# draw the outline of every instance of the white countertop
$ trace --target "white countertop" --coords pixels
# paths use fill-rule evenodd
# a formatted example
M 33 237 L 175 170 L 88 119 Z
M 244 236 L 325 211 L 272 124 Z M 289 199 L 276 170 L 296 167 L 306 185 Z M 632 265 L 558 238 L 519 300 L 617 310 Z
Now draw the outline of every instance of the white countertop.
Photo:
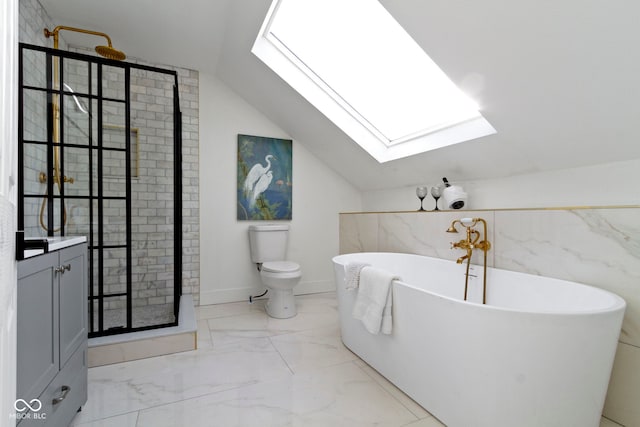
M 47 237 L 49 245 L 49 251 L 59 250 L 67 247 L 86 242 L 87 240 L 86 236 L 64 236 L 62 237 Z
M 41 249 L 28 249 L 24 251 L 24 259 L 30 258 L 44 253 L 45 252 Z
M 57 237 L 43 237 L 25 238 L 25 241 L 32 240 L 38 240 L 47 239 L 48 243 L 48 251 L 50 252 L 62 249 L 67 247 L 86 242 L 87 240 L 86 236 L 59 236 Z M 28 249 L 24 251 L 24 259 L 39 255 L 44 253 L 44 250 L 40 249 Z

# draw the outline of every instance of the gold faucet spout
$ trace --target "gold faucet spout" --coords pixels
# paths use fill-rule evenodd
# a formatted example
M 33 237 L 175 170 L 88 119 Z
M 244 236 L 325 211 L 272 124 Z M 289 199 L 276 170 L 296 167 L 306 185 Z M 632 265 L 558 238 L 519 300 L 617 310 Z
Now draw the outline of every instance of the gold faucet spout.
M 468 254 L 457 259 L 456 262 L 458 264 L 462 264 L 464 260 L 469 259 L 470 257 L 470 255 Z

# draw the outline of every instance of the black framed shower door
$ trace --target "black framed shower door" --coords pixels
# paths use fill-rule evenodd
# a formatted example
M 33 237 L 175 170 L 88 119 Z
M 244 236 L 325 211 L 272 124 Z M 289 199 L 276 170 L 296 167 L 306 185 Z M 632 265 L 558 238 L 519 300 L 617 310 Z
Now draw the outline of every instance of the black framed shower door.
M 24 44 L 19 45 L 19 139 L 18 144 L 19 178 L 18 228 L 28 237 L 86 236 L 89 248 L 89 336 L 94 337 L 177 325 L 182 273 L 181 115 L 179 106 L 178 77 L 175 71 L 65 51 Z

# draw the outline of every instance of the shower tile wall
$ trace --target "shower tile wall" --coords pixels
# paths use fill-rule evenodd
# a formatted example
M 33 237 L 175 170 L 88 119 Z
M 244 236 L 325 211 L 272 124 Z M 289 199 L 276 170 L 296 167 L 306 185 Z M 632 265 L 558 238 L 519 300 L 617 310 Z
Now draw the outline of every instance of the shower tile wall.
M 163 144 L 173 136 L 172 105 L 172 87 L 166 82 L 152 81 L 155 76 L 132 75 L 132 127 L 138 128 L 138 163 L 131 166 L 135 176 L 132 186 L 133 194 L 141 196 L 132 200 L 133 216 L 133 255 L 139 259 L 134 268 L 134 306 L 171 303 L 173 299 L 173 230 L 172 217 L 166 217 L 173 209 L 173 192 L 172 147 Z M 139 63 L 176 71 L 178 75 L 182 116 L 183 194 L 182 289 L 184 294 L 192 294 L 196 306 L 199 301 L 199 185 L 198 177 L 199 109 L 199 79 L 197 71 L 162 65 L 151 64 L 129 58 L 128 62 Z M 42 35 L 42 29 L 56 26 L 37 0 L 20 0 L 20 42 L 51 47 L 51 41 Z M 67 195 L 85 191 L 88 181 L 89 161 L 81 150 L 65 151 L 64 174 L 75 179 L 74 183 L 64 187 Z M 35 194 L 45 194 L 46 186 L 37 181 L 38 174 L 45 169 L 46 153 L 44 149 L 25 154 L 27 190 Z M 120 192 L 124 189 L 124 180 L 116 177 L 124 174 L 124 157 L 115 155 L 105 159 L 105 191 Z M 123 250 L 112 249 L 107 254 L 105 276 L 108 286 L 122 287 L 125 266 Z M 88 234 L 89 206 L 82 202 L 68 204 L 68 234 Z M 77 136 L 76 142 L 86 140 L 82 130 L 86 116 L 77 109 L 72 97 L 67 97 L 65 111 L 71 120 L 65 126 L 67 143 Z M 77 92 L 86 91 L 86 69 L 82 69 L 78 61 L 68 61 L 65 67 L 65 81 Z M 41 198 L 25 202 L 25 224 L 31 224 L 25 235 L 47 235 L 38 224 Z M 46 110 L 33 102 L 27 103 L 31 110 L 24 111 L 31 122 L 26 126 L 27 132 L 44 135 L 43 125 L 46 121 Z M 105 208 L 114 211 L 109 226 L 109 235 L 119 240 L 124 232 L 124 220 L 119 223 L 114 219 L 124 217 L 122 201 L 106 201 Z M 34 81 L 44 82 L 45 69 L 40 58 L 32 58 L 37 62 L 28 68 Z M 113 130 L 105 133 L 105 141 L 116 144 L 124 141 L 124 135 Z M 113 85 L 123 84 L 123 76 L 114 68 L 106 76 Z M 125 116 L 110 106 L 114 125 L 124 127 L 124 121 L 115 118 Z M 93 51 L 76 47 L 76 52 L 94 55 Z M 114 301 L 112 309 L 124 303 Z M 62 33 L 60 45 L 65 46 Z M 113 287 L 104 291 L 116 291 Z
M 450 243 L 465 236 L 445 233 L 446 227 L 455 219 L 468 216 L 478 216 L 487 220 L 492 248 L 489 254 L 489 264 L 499 268 L 580 282 L 615 292 L 626 300 L 627 307 L 604 414 L 611 419 L 624 425 L 640 425 L 640 409 L 635 402 L 640 401 L 640 314 L 640 227 L 637 223 L 640 207 L 598 209 L 470 211 L 458 212 L 449 211 L 422 213 L 413 212 L 346 214 L 340 214 L 340 253 L 371 251 L 390 252 L 406 252 L 453 260 L 460 256 L 460 251 L 450 249 Z M 480 264 L 480 258 L 474 258 L 473 263 Z
M 44 8 L 40 4 L 39 0 L 19 0 L 19 41 L 40 46 L 48 46 L 51 41 L 43 37 L 43 28 L 53 29 L 52 20 Z M 60 46 L 64 46 L 64 41 L 61 41 Z
M 173 219 L 174 204 L 173 195 L 174 174 L 173 169 L 173 76 L 150 71 L 131 69 L 131 129 L 132 219 L 133 281 L 132 302 L 134 307 L 155 306 L 167 316 L 171 316 L 171 304 L 174 300 L 173 277 L 174 228 Z M 126 159 L 123 152 L 107 151 L 103 159 L 104 196 L 125 194 Z M 105 293 L 123 292 L 126 281 L 126 252 L 122 249 L 105 250 L 104 273 Z M 105 105 L 105 114 L 104 146 L 121 148 L 125 147 L 125 117 L 123 105 L 114 103 Z M 105 200 L 105 236 L 110 244 L 124 244 L 126 228 L 124 221 L 126 207 L 122 200 Z M 111 98 L 124 99 L 124 72 L 116 67 L 105 67 L 103 91 Z M 71 85 L 80 85 L 87 80 L 86 68 L 79 62 L 74 74 L 71 66 L 67 71 Z M 76 168 L 76 173 L 85 174 L 89 159 L 70 159 L 69 164 Z M 124 308 L 125 299 L 114 299 L 105 304 L 106 310 Z M 194 85 L 197 93 L 197 72 L 189 81 L 190 85 L 180 85 L 181 91 L 191 94 Z M 144 323 L 142 310 L 134 310 L 134 326 Z M 76 224 L 69 220 L 69 234 L 83 234 L 82 230 L 71 228 Z M 83 119 L 87 116 L 78 111 L 72 111 L 69 117 Z M 83 208 L 69 203 L 70 210 Z M 122 322 L 122 317 L 111 319 L 115 323 Z M 197 109 L 191 108 L 189 113 L 197 115 Z M 183 69 L 183 74 L 192 75 L 191 71 Z M 82 126 L 69 126 L 71 131 Z M 190 270 L 184 273 L 191 276 L 194 271 Z M 189 286 L 193 282 L 192 277 L 188 277 Z M 86 137 L 80 132 L 79 141 Z M 183 118 L 191 118 L 183 111 Z M 188 135 L 193 139 L 193 128 Z M 78 49 L 73 49 L 82 53 L 88 52 Z M 193 289 L 184 289 L 186 294 Z M 81 219 L 89 216 L 80 214 Z
M 44 46 L 49 42 L 42 34 L 45 27 L 50 28 L 51 19 L 43 8 L 39 4 L 38 0 L 19 0 L 19 41 Z M 40 95 L 33 92 L 26 92 L 24 106 L 25 130 L 25 138 L 29 138 L 41 140 L 46 140 L 46 114 L 46 109 Z M 46 149 L 33 147 L 33 149 L 25 153 L 25 191 L 33 194 L 44 193 L 45 185 L 38 183 L 37 178 L 39 173 L 45 170 L 46 158 Z M 43 55 L 30 55 L 25 58 L 25 66 L 31 70 L 28 83 L 39 86 L 45 85 L 46 68 Z M 25 204 L 25 224 L 39 224 L 39 212 L 41 200 L 37 199 L 26 199 Z M 24 231 L 27 236 L 41 236 L 47 234 L 39 227 L 35 226 Z
M 199 137 L 199 75 L 197 71 L 165 65 L 157 65 L 164 69 L 175 70 L 178 74 L 180 104 L 182 116 L 182 292 L 193 296 L 194 304 L 199 305 L 200 276 L 199 235 Z M 167 185 L 168 180 L 173 180 L 172 170 L 168 163 L 166 147 L 144 153 L 141 132 L 140 155 L 140 178 L 146 170 L 149 175 L 156 177 L 156 183 L 148 187 L 148 193 L 139 200 L 139 214 L 141 219 L 146 216 L 147 220 L 140 219 L 136 220 L 134 214 L 134 223 L 139 222 L 141 232 L 145 230 L 150 231 L 157 247 L 153 248 L 153 242 L 145 247 L 139 247 L 139 256 L 157 258 L 157 263 L 149 262 L 150 273 L 153 274 L 154 266 L 166 265 L 166 252 L 172 252 L 169 245 L 174 241 L 164 241 L 163 236 L 170 224 L 166 223 L 166 210 L 173 206 L 172 193 L 163 193 L 160 186 Z M 153 131 L 157 137 L 167 134 L 166 112 L 157 111 L 159 105 L 167 105 L 168 89 L 161 95 L 157 87 L 146 93 L 135 95 L 132 89 L 133 108 L 136 96 L 139 102 L 144 101 L 148 111 L 141 111 L 141 119 L 145 118 L 149 131 Z M 148 297 L 150 303 L 162 301 L 162 292 L 158 292 L 155 300 L 153 296 Z M 150 96 L 155 98 L 158 104 L 146 103 Z M 153 216 L 143 209 L 158 209 Z M 129 59 L 130 62 L 152 65 L 139 60 Z M 158 280 L 171 273 L 166 271 L 158 276 Z M 172 119 L 169 120 L 172 136 Z M 167 106 L 172 112 L 172 105 Z

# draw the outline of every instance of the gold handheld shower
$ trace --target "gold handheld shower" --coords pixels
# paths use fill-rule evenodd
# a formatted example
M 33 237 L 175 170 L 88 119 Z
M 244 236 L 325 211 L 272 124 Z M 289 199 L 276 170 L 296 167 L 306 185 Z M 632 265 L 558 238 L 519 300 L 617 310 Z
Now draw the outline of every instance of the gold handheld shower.
M 52 32 L 45 27 L 44 34 L 46 38 L 53 37 L 53 49 L 59 49 L 59 31 L 64 30 L 99 36 L 106 38 L 108 46 L 96 46 L 95 51 L 100 55 L 108 59 L 123 61 L 127 56 L 122 52 L 112 47 L 111 39 L 107 34 L 100 32 L 72 27 L 64 26 L 56 26 Z M 64 182 L 74 183 L 74 178 L 60 177 L 60 145 L 60 132 L 59 128 L 60 114 L 59 99 L 57 94 L 53 94 L 53 141 L 54 145 L 53 168 L 53 180 L 60 192 L 63 181 Z M 56 90 L 60 89 L 59 84 L 59 58 L 54 58 L 53 88 Z M 47 193 L 45 193 L 40 210 L 40 225 L 46 231 L 50 231 L 44 220 L 44 215 L 47 199 Z M 66 208 L 63 204 L 63 214 L 62 223 L 66 225 L 67 215 Z M 46 173 L 40 173 L 39 179 L 42 184 L 48 179 Z M 61 228 L 57 228 L 52 231 L 57 232 Z

